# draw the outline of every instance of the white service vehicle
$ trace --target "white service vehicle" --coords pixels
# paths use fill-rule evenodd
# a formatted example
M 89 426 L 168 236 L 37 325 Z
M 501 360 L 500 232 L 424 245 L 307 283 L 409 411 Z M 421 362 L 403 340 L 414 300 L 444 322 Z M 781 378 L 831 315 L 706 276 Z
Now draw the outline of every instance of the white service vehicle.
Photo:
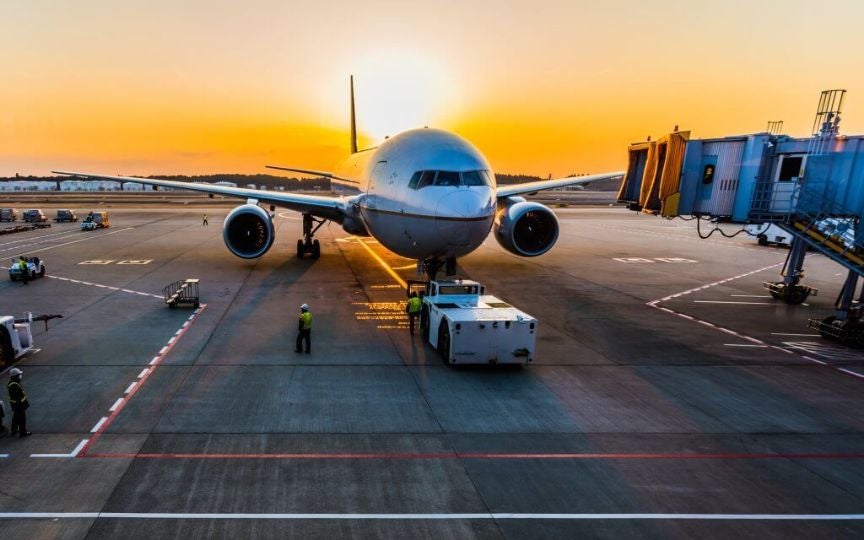
M 759 245 L 765 246 L 772 244 L 790 246 L 792 241 L 792 234 L 774 224 L 762 223 L 757 224 L 750 224 L 745 226 L 745 231 L 750 235 L 756 237 Z
M 449 364 L 526 364 L 531 362 L 534 356 L 537 326 L 536 319 L 494 296 L 484 294 L 484 289 L 477 281 L 461 280 L 432 280 L 426 286 L 421 315 L 421 330 L 425 340 L 438 350 L 445 362 Z
M 24 257 L 29 278 L 31 280 L 45 275 L 45 266 L 43 261 L 38 257 Z M 15 281 L 25 278 L 20 267 L 19 259 L 14 258 L 9 268 L 9 276 L 11 281 Z

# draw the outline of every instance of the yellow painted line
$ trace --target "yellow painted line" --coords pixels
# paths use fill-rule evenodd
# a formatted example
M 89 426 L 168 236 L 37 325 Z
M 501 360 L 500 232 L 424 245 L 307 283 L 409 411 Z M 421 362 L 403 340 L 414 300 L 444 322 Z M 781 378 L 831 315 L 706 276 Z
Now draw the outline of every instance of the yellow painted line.
M 357 237 L 356 241 L 362 245 L 391 277 L 404 288 L 407 288 L 407 282 L 400 277 L 390 265 L 389 265 L 376 253 L 361 238 Z

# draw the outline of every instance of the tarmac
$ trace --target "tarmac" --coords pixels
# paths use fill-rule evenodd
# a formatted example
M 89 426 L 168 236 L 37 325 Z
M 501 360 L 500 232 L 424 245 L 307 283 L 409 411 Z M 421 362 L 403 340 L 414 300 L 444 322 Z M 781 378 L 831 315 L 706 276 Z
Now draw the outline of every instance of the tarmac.
M 48 275 L 27 285 L 0 280 L 0 314 L 61 313 L 65 318 L 33 325 L 37 351 L 18 361 L 30 402 L 27 439 L 0 438 L 0 536 L 11 538 L 578 538 L 864 538 L 864 353 L 830 343 L 806 328 L 807 317 L 826 317 L 845 277 L 843 269 L 818 255 L 807 255 L 806 282 L 820 291 L 803 306 L 788 306 L 771 298 L 761 284 L 778 278 L 787 249 L 761 246 L 747 237 L 698 239 L 693 224 L 631 213 L 621 208 L 556 208 L 562 228 L 556 248 L 538 259 L 508 255 L 491 236 L 480 249 L 460 261 L 460 273 L 540 320 L 536 358 L 529 366 L 450 367 L 406 328 L 401 280 L 416 278 L 416 265 L 385 250 L 372 239 L 353 237 L 334 224 L 321 228 L 322 258 L 298 260 L 292 253 L 301 228 L 299 213 L 276 211 L 277 242 L 268 254 L 254 262 L 236 258 L 224 247 L 220 225 L 229 208 L 212 206 L 208 227 L 201 226 L 201 208 L 111 208 L 111 228 L 84 234 L 72 223 L 0 238 L 0 261 L 23 254 L 43 257 Z M 162 300 L 161 288 L 177 279 L 201 279 L 201 308 L 168 309 Z M 298 306 L 308 302 L 314 314 L 311 355 L 294 353 Z

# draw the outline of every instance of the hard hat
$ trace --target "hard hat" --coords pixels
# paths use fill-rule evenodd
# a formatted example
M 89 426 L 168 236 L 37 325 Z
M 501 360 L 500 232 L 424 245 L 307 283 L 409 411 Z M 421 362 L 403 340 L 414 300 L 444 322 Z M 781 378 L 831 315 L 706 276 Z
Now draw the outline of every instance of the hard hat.
M 300 308 L 304 311 L 308 311 L 309 309 L 309 308 L 308 304 L 304 304 L 306 303 L 302 304 Z
M 12 368 L 10 371 L 10 375 L 11 377 L 23 375 L 23 371 L 17 368 Z

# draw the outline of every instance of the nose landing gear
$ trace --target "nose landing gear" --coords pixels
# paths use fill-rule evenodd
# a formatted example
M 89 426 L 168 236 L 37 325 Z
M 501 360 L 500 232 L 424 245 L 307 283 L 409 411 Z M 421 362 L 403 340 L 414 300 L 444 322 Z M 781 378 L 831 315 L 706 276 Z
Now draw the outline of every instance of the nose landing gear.
M 297 239 L 297 257 L 302 259 L 306 253 L 310 254 L 314 260 L 320 258 L 320 244 L 318 240 L 314 239 L 314 234 L 327 220 L 313 217 L 311 214 L 303 213 L 303 231 L 304 239 Z
M 457 265 L 456 258 L 452 257 L 441 259 L 437 257 L 430 257 L 422 261 L 422 268 L 429 280 L 435 280 L 438 272 L 444 266 L 447 277 L 456 275 Z

